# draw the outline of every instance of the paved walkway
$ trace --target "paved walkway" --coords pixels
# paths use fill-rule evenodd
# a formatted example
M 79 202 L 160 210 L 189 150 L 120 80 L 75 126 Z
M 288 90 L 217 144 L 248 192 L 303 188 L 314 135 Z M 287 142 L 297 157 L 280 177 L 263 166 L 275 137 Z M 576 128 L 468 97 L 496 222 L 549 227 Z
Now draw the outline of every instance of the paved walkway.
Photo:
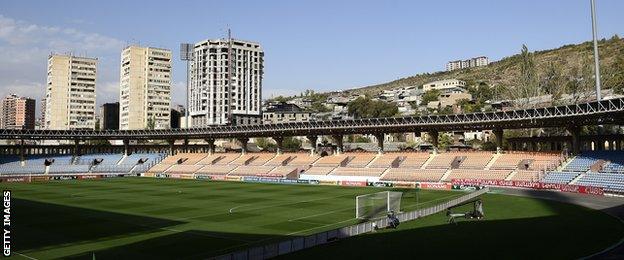
M 502 188 L 490 188 L 493 193 L 500 193 L 504 194 L 554 200 L 579 205 L 589 208 L 603 211 L 618 218 L 624 222 L 624 198 L 616 197 L 608 197 L 571 193 L 550 191 L 522 189 Z M 619 244 L 615 245 L 607 250 L 599 253 L 588 258 L 589 259 L 624 259 L 624 239 L 623 237 Z

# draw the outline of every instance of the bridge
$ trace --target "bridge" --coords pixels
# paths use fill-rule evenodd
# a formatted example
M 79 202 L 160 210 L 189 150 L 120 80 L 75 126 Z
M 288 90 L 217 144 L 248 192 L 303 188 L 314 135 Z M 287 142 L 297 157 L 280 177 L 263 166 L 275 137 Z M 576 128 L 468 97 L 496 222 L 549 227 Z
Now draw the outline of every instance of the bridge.
M 175 140 L 204 139 L 211 145 L 217 138 L 236 138 L 245 144 L 251 137 L 273 137 L 280 147 L 282 138 L 290 136 L 306 136 L 314 140 L 320 135 L 328 135 L 334 137 L 338 147 L 342 147 L 342 135 L 351 134 L 371 134 L 383 137 L 383 133 L 428 132 L 432 137 L 434 147 L 437 147 L 437 137 L 439 132 L 450 131 L 494 130 L 498 147 L 502 146 L 503 129 L 519 129 L 557 127 L 566 127 L 571 134 L 573 150 L 578 151 L 580 127 L 586 125 L 620 124 L 624 123 L 624 97 L 603 100 L 570 105 L 489 112 L 481 112 L 461 114 L 416 116 L 381 118 L 300 122 L 269 124 L 261 125 L 219 126 L 204 128 L 157 130 L 121 130 L 117 131 L 73 130 L 22 130 L 0 129 L 0 139 L 27 140 L 73 140 L 77 143 L 82 140 L 123 140 L 126 144 L 131 140 L 167 140 L 172 147 Z M 377 138 L 381 149 L 383 149 L 383 138 Z

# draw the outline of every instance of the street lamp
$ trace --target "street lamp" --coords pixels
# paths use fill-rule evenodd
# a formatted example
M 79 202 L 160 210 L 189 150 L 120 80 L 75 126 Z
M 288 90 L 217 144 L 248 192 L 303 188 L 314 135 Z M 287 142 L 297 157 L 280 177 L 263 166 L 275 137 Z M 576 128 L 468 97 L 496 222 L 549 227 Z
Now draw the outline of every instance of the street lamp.
M 182 61 L 186 61 L 187 68 L 186 69 L 186 98 L 185 121 L 185 125 L 188 130 L 189 126 L 189 100 L 190 72 L 190 63 L 193 59 L 193 44 L 187 43 L 182 43 L 180 46 L 180 57 Z

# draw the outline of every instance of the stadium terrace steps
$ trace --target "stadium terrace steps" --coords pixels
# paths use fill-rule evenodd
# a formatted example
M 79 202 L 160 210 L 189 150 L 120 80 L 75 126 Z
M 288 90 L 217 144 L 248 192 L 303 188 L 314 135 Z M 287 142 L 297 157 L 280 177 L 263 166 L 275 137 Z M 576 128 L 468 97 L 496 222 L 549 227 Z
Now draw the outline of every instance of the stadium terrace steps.
M 376 154 L 370 153 L 356 153 L 351 155 L 353 156 L 349 156 L 349 160 L 346 164 L 347 167 L 366 167 L 376 156 Z
M 443 153 L 439 154 L 436 154 L 430 162 L 424 167 L 427 169 L 447 169 L 452 168 L 454 163 L 462 159 L 458 159 L 458 154 L 454 153 Z
M 572 185 L 577 183 L 578 181 L 579 180 L 585 176 L 585 173 L 582 173 L 580 174 L 569 182 L 569 184 L 571 184 Z
M 582 173 L 579 172 L 549 172 L 549 173 L 545 175 L 543 179 L 541 181 L 545 183 L 550 183 L 567 184 L 569 183 Z
M 492 166 L 502 154 L 496 153 L 494 154 L 493 155 L 491 159 L 488 163 L 484 168 L 485 170 L 489 170 Z
M 515 170 L 510 177 L 506 180 L 517 181 L 521 181 L 536 182 L 540 181 L 543 174 L 539 171 L 521 170 Z
M 378 177 L 380 176 L 384 173 L 385 169 L 383 168 L 359 168 L 341 167 L 337 167 L 336 169 L 332 171 L 329 175 L 338 176 L 359 176 L 374 177 Z
M 304 172 L 304 174 L 313 175 L 327 175 L 331 173 L 337 167 L 327 166 L 312 166 Z
M 176 164 L 178 165 L 173 165 L 165 171 L 166 173 L 179 174 L 190 174 L 194 173 L 203 167 L 202 165 L 192 165 L 180 164 Z
M 237 176 L 252 176 L 263 175 L 267 175 L 276 167 L 272 166 L 238 166 L 230 172 L 229 171 L 228 175 Z
M 313 166 L 329 167 L 345 166 L 350 160 L 351 158 L 352 157 L 345 154 L 340 154 L 336 155 L 331 155 L 322 157 L 315 162 Z
M 504 179 L 507 181 L 511 180 L 514 176 L 515 178 L 516 173 L 517 175 L 518 170 L 514 170 Z
M 419 168 L 422 169 L 426 169 L 430 163 L 434 160 L 437 155 L 438 154 L 430 154 L 423 162 Z
M 494 180 L 504 180 L 511 174 L 512 170 L 486 170 L 480 169 L 482 170 L 468 169 L 454 169 L 450 171 L 452 172 L 442 181 L 451 181 L 454 179 L 471 179 Z
M 371 162 L 367 167 L 372 168 L 386 168 L 391 167 L 393 162 L 399 157 L 399 154 L 395 153 L 386 153 L 379 155 L 373 160 Z
M 288 155 L 295 157 L 289 161 L 291 162 L 288 162 L 288 165 L 293 166 L 309 166 L 315 164 L 321 157 L 317 155 L 310 156 L 310 155 L 302 153 L 294 153 Z
M 194 173 L 198 174 L 202 174 L 219 175 L 226 175 L 236 168 L 238 166 L 232 165 L 206 165 L 201 168 Z
M 467 169 L 483 169 L 492 161 L 493 157 L 493 153 L 489 152 L 485 152 L 481 153 L 476 152 L 474 153 L 466 153 L 459 155 L 464 158 L 460 163 L 458 168 Z
M 406 181 L 429 182 L 439 182 L 444 174 L 445 174 L 446 170 L 442 169 L 425 169 L 403 168 L 391 168 L 379 179 L 386 181 Z

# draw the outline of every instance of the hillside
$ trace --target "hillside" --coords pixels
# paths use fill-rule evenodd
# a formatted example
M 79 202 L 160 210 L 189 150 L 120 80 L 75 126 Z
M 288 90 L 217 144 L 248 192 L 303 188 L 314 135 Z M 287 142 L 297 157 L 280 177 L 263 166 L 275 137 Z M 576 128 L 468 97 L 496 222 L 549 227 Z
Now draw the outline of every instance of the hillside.
M 464 69 L 447 72 L 426 73 L 400 79 L 386 83 L 343 91 L 348 94 L 368 94 L 373 95 L 385 90 L 408 86 L 420 86 L 425 83 L 438 80 L 454 78 L 466 81 L 468 85 L 472 85 L 483 82 L 491 86 L 509 87 L 514 85 L 514 81 L 518 78 L 520 69 L 520 53 L 503 59 L 483 67 Z M 538 78 L 543 78 L 549 67 L 555 67 L 561 70 L 561 74 L 567 79 L 578 78 L 578 70 L 584 66 L 593 65 L 593 51 L 592 42 L 583 42 L 585 43 L 567 45 L 554 49 L 533 52 Z M 623 85 L 624 63 L 624 40 L 615 35 L 608 40 L 603 39 L 599 43 L 599 52 L 601 60 L 601 68 L 603 88 L 611 88 L 617 85 L 620 89 Z

